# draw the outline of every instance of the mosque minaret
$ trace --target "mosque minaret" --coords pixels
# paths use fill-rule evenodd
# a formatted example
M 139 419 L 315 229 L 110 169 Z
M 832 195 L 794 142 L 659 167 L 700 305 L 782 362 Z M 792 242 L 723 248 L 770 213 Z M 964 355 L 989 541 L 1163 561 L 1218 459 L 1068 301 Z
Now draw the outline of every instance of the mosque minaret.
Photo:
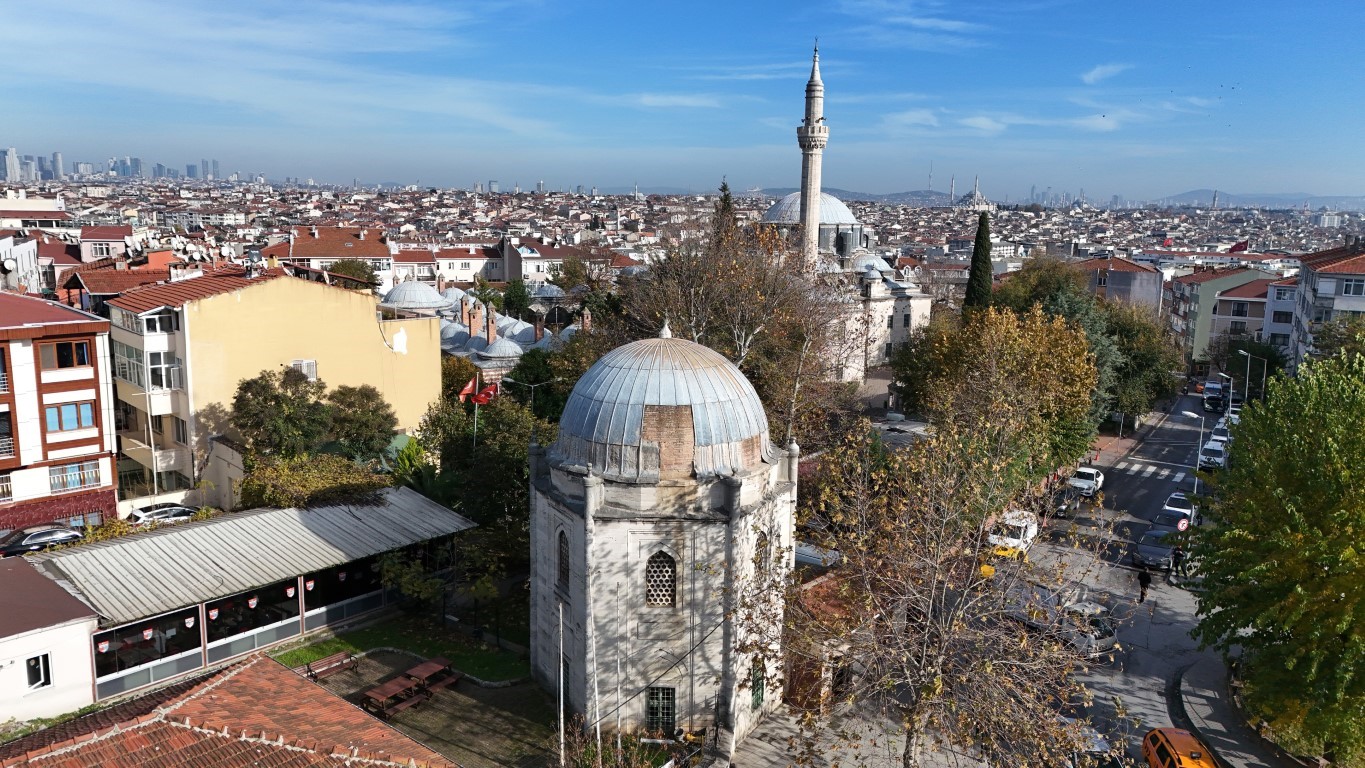
M 818 43 L 813 54 L 813 63 L 810 77 L 806 86 L 805 113 L 802 125 L 797 128 L 798 143 L 803 155 L 801 189 L 800 219 L 802 227 L 802 257 L 807 265 L 816 265 L 818 256 L 820 223 L 822 154 L 828 140 L 829 131 L 823 113 L 824 89 L 819 70 Z

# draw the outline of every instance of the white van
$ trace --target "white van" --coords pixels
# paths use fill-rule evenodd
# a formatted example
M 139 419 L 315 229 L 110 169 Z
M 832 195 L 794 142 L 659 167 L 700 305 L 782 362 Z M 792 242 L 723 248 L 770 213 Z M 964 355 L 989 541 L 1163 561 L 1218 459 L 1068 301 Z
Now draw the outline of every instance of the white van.
M 1016 558 L 1026 554 L 1037 538 L 1039 531 L 1038 521 L 1036 515 L 1028 511 L 1017 509 L 1009 509 L 991 528 L 988 535 L 988 542 L 993 548 L 993 553 L 999 557 Z
M 1226 467 L 1227 455 L 1227 443 L 1219 440 L 1209 440 L 1200 450 L 1198 458 L 1198 469 L 1220 469 Z
M 1065 642 L 1086 658 L 1100 657 L 1112 652 L 1117 644 L 1117 633 L 1107 608 L 1099 603 L 1089 599 L 1088 589 L 1082 584 L 1067 584 L 1051 586 L 1024 580 L 1007 586 L 1004 601 L 1005 615 L 1035 629 L 1052 634 Z

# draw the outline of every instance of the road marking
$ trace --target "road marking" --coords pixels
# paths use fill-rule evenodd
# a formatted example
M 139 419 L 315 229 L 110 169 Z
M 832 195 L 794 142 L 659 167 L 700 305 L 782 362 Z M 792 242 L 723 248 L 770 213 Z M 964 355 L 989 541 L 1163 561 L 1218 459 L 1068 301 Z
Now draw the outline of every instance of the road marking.
M 1165 468 L 1161 468 L 1158 474 L 1158 479 L 1164 479 L 1168 477 L 1170 473 L 1170 470 Z
M 1179 483 L 1185 478 L 1186 474 L 1185 472 L 1180 472 L 1175 475 L 1174 480 L 1175 483 Z
M 1154 466 L 1147 466 L 1145 471 L 1142 473 L 1142 477 L 1146 478 L 1152 475 L 1158 468 Z
M 1114 466 L 1114 470 L 1122 470 L 1128 466 L 1127 462 L 1121 462 Z
M 1142 465 L 1137 464 L 1133 464 L 1127 468 L 1125 474 L 1131 475 L 1135 473 L 1141 469 Z

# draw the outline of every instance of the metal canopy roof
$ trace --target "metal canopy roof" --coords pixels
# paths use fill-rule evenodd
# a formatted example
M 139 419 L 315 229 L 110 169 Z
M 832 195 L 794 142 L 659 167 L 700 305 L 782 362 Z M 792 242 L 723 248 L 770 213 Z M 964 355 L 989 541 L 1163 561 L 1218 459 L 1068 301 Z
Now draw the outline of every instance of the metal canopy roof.
M 383 503 L 367 506 L 335 506 L 311 509 L 264 509 L 232 514 L 207 521 L 187 523 L 137 535 L 31 556 L 34 567 L 97 610 L 104 625 L 125 623 L 259 587 L 475 527 L 472 521 L 406 487 L 382 490 Z

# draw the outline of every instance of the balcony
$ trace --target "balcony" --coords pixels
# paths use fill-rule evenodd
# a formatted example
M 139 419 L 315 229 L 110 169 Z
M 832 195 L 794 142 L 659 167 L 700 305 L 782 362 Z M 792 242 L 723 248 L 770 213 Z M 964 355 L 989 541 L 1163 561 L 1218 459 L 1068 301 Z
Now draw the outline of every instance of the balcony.
M 187 449 L 164 438 L 149 439 L 147 432 L 140 430 L 127 430 L 118 432 L 121 450 L 124 455 L 141 465 L 159 472 L 174 471 L 184 471 L 187 459 Z M 158 447 L 154 450 L 152 446 L 154 442 Z M 163 447 L 162 441 L 170 444 Z
M 13 437 L 8 436 L 6 437 L 0 437 L 0 459 L 14 458 L 15 454 L 15 443 Z
M 0 371 L 0 393 L 8 393 L 10 390 L 9 379 L 7 371 Z

